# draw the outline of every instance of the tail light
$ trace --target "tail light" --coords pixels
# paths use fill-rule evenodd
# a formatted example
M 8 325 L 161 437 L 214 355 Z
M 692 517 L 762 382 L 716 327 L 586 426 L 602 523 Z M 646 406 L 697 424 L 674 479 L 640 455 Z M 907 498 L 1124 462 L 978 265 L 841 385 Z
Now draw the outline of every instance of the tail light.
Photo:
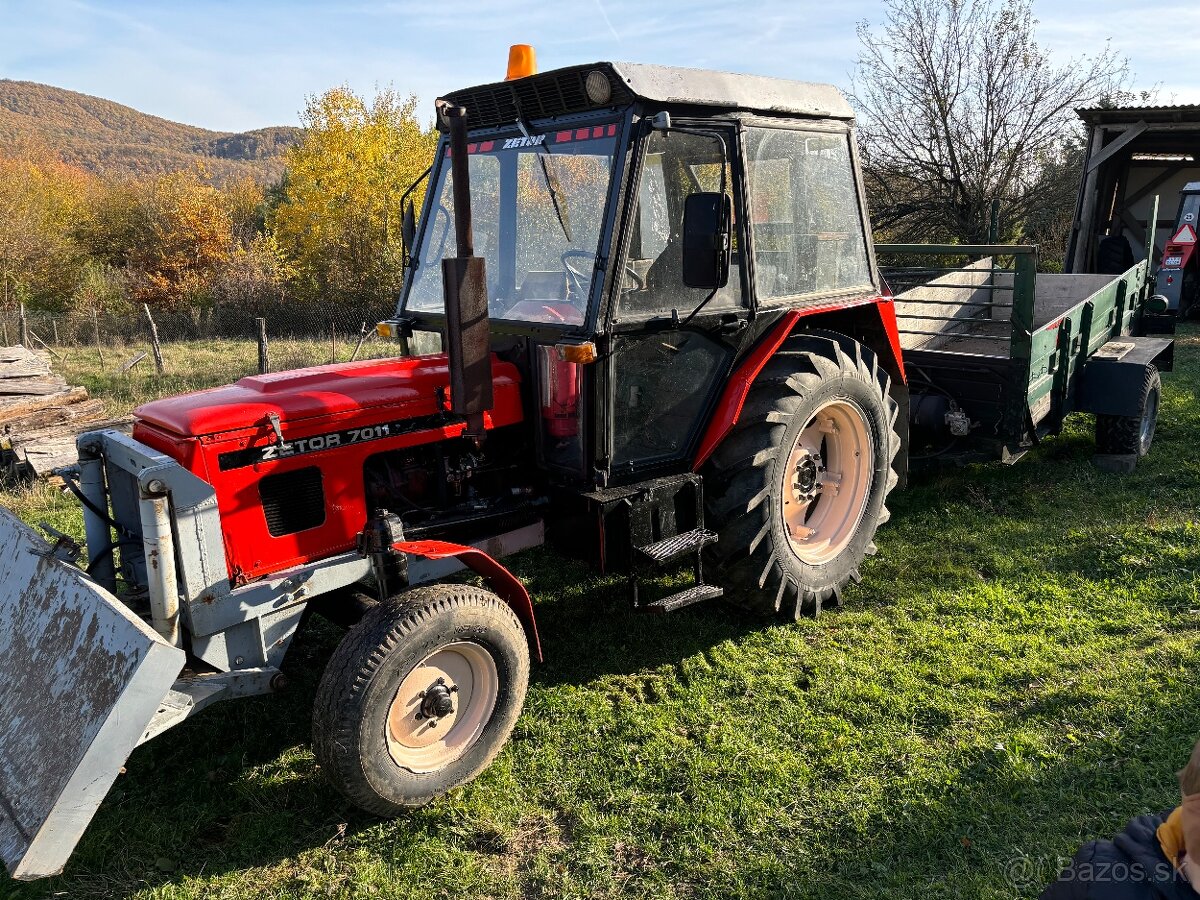
M 538 349 L 540 370 L 539 387 L 539 400 L 545 433 L 553 442 L 561 441 L 577 436 L 579 432 L 579 401 L 581 390 L 582 368 L 580 364 L 562 359 L 555 347 L 541 345 Z

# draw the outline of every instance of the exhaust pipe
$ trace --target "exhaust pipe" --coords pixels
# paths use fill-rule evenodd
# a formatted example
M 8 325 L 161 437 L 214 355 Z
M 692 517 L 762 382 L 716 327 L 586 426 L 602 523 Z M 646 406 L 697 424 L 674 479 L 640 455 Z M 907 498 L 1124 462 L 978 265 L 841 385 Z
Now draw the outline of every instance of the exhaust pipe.
M 439 99 L 437 104 L 439 122 L 444 123 L 449 135 L 457 257 L 442 259 L 442 267 L 447 350 L 449 358 L 451 412 L 467 420 L 466 436 L 479 445 L 484 439 L 483 414 L 493 407 L 493 388 L 485 259 L 474 255 L 467 135 L 466 109 Z

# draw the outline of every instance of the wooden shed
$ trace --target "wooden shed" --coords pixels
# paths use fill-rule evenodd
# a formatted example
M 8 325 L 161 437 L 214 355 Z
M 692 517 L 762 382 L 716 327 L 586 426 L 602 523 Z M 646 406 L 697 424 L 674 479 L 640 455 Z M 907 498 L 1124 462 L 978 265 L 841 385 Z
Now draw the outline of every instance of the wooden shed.
M 1072 233 L 1068 244 L 1065 271 L 1076 273 L 1096 272 L 1096 253 L 1099 241 L 1109 233 L 1114 221 L 1121 222 L 1121 233 L 1129 242 L 1136 261 L 1145 258 L 1146 233 L 1155 195 L 1160 197 L 1155 265 L 1174 223 L 1181 189 L 1189 182 L 1200 181 L 1200 105 L 1098 108 L 1076 110 L 1088 127 L 1087 157 L 1083 168 Z

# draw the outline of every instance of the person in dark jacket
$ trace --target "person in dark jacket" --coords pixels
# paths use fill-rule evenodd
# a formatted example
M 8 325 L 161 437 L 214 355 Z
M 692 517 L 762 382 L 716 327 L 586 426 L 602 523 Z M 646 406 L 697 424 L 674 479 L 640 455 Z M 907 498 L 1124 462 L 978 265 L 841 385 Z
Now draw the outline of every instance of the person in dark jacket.
M 1200 745 L 1198 741 L 1186 768 L 1178 774 L 1183 798 L 1181 805 L 1170 812 L 1136 817 L 1112 840 L 1091 841 L 1077 852 L 1070 864 L 1042 894 L 1040 900 L 1200 900 Z

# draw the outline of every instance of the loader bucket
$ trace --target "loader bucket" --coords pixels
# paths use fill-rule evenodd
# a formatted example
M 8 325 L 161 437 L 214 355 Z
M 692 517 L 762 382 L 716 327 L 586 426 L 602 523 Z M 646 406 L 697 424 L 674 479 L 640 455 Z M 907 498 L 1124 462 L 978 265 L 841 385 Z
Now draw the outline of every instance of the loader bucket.
M 0 507 L 0 856 L 15 879 L 32 879 L 59 873 L 185 662 L 185 652 L 165 642 L 110 593 L 92 582 L 82 570 L 54 556 L 50 544 L 9 512 Z

